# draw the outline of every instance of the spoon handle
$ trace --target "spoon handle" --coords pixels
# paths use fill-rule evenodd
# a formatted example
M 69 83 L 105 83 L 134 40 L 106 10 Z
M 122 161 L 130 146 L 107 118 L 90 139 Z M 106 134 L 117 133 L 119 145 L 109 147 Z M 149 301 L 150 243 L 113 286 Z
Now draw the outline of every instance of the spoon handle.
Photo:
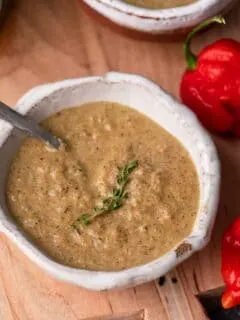
M 46 142 L 56 149 L 58 149 L 59 148 L 61 143 L 60 140 L 49 132 L 43 129 L 42 127 L 28 119 L 11 108 L 2 102 L 0 100 L 0 118 L 8 122 L 17 128 L 29 135 L 36 138 L 40 138 L 42 140 Z

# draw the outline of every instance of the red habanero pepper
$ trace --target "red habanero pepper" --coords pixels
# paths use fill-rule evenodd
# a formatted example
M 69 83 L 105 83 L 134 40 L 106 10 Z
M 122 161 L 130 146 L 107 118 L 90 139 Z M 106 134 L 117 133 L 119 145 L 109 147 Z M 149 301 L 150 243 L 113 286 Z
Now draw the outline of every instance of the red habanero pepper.
M 188 36 L 185 43 L 185 55 L 188 65 L 188 70 L 184 73 L 181 84 L 180 94 L 184 104 L 194 111 L 204 126 L 212 132 L 219 133 L 231 133 L 235 136 L 240 137 L 240 43 L 231 39 L 221 39 L 203 49 L 197 58 L 190 50 L 191 42 L 196 33 L 213 23 L 226 23 L 223 17 L 214 17 L 197 26 Z
M 226 285 L 226 290 L 222 297 L 222 304 L 225 309 L 228 309 L 240 305 L 240 216 L 234 222 L 228 230 L 224 234 L 222 242 L 222 274 L 224 281 Z

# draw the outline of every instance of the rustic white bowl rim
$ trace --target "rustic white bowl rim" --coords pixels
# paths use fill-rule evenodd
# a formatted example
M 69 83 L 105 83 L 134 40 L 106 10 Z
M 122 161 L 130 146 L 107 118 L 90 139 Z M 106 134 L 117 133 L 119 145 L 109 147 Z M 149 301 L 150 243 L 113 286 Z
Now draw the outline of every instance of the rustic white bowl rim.
M 73 90 L 83 85 L 96 84 L 102 83 L 110 86 L 132 86 L 144 91 L 163 103 L 163 108 L 167 108 L 176 121 L 192 142 L 198 151 L 201 159 L 201 164 L 204 174 L 201 178 L 203 182 L 203 190 L 201 190 L 203 196 L 203 200 L 200 206 L 198 217 L 193 230 L 192 234 L 165 255 L 149 263 L 133 268 L 117 272 L 101 272 L 84 270 L 68 267 L 55 262 L 34 245 L 19 229 L 13 221 L 3 212 L 3 208 L 0 205 L 0 231 L 4 232 L 31 260 L 56 278 L 93 290 L 102 290 L 137 285 L 157 278 L 162 275 L 200 249 L 208 243 L 216 215 L 219 197 L 220 175 L 220 164 L 215 146 L 207 132 L 202 127 L 193 113 L 187 108 L 179 103 L 150 80 L 138 75 L 111 72 L 102 76 L 90 77 L 60 81 L 55 83 L 42 85 L 31 90 L 25 95 L 20 100 L 16 105 L 18 112 L 25 114 L 33 108 L 40 105 L 44 100 L 51 104 L 51 98 L 62 90 Z M 0 150 L 7 141 L 12 129 L 10 125 L 6 124 L 4 121 L 0 121 Z M 182 255 L 178 256 L 176 251 L 183 243 L 191 245 L 191 250 L 187 251 Z M 169 120 L 166 117 L 165 123 Z M 158 108 L 156 105 L 152 108 Z
M 96 0 L 108 6 L 116 9 L 123 12 L 133 14 L 140 17 L 151 18 L 156 19 L 163 19 L 170 18 L 178 16 L 185 16 L 197 14 L 201 11 L 208 9 L 217 4 L 221 2 L 221 0 L 198 0 L 193 3 L 181 6 L 171 8 L 159 9 L 150 9 L 137 6 L 124 2 L 124 0 Z
M 160 9 L 149 9 L 136 6 L 127 3 L 122 0 L 80 0 L 110 20 L 124 27 L 148 33 L 157 34 L 165 33 L 171 31 L 176 31 L 179 29 L 184 29 L 192 27 L 202 21 L 223 11 L 231 4 L 238 1 L 236 0 L 197 0 L 197 2 L 190 4 L 172 8 Z

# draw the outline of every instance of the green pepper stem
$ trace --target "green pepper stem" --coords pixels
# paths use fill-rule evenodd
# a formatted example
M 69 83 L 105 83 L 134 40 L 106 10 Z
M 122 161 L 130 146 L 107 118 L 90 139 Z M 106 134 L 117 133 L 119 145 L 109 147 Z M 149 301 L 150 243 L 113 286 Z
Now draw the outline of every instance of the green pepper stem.
M 221 16 L 216 16 L 212 18 L 211 18 L 196 26 L 188 35 L 185 41 L 184 46 L 185 59 L 186 59 L 188 65 L 188 69 L 191 70 L 195 69 L 197 64 L 197 57 L 190 49 L 193 37 L 200 31 L 204 30 L 206 28 L 210 25 L 216 23 L 222 24 L 226 24 L 226 20 Z

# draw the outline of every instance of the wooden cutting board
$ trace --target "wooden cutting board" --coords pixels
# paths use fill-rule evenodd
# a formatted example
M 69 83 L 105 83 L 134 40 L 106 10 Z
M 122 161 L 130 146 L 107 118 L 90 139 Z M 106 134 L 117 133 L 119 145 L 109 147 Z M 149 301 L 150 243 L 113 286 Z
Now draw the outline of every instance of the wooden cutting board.
M 194 296 L 197 292 L 215 287 L 221 284 L 220 269 L 220 241 L 222 232 L 233 218 L 240 213 L 239 202 L 240 178 L 240 142 L 216 138 L 223 166 L 223 183 L 220 208 L 212 240 L 208 247 L 167 275 L 165 283 L 161 286 L 156 281 L 138 287 L 120 291 L 96 293 L 87 291 L 52 279 L 24 256 L 4 235 L 0 235 L 0 320 L 74 320 L 88 318 L 98 319 L 97 316 L 124 313 L 128 313 L 145 308 L 145 320 L 198 320 L 205 319 L 200 307 Z M 0 98 L 7 103 L 14 104 L 20 96 L 33 86 L 47 82 L 73 77 L 102 74 L 108 70 L 116 70 L 141 74 L 149 77 L 177 97 L 180 77 L 185 67 L 181 43 L 159 43 L 141 42 L 116 34 L 92 21 L 80 8 L 75 0 L 18 0 L 5 26 L 0 33 Z M 228 17 L 229 25 L 215 27 L 197 39 L 194 46 L 196 51 L 217 38 L 230 36 L 240 41 L 240 5 Z

